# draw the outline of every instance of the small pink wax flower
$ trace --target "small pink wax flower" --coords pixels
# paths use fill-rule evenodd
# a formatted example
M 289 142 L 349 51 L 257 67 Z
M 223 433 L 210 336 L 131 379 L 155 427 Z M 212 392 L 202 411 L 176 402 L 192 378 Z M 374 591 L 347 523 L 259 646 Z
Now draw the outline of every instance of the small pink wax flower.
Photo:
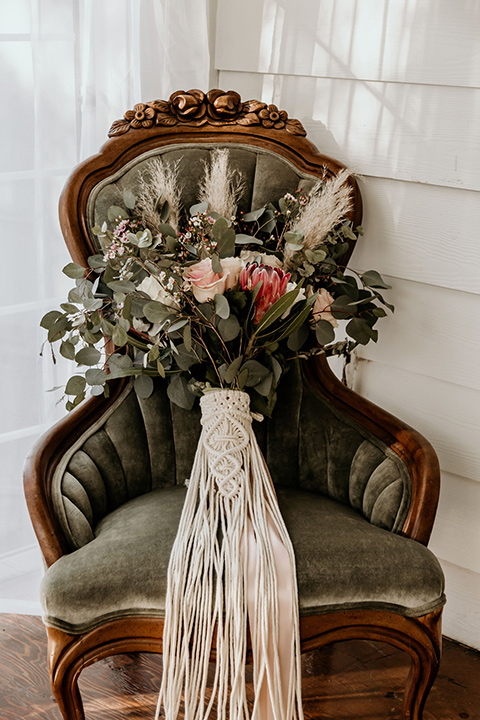
M 285 294 L 289 280 L 291 275 L 279 268 L 253 262 L 247 265 L 240 274 L 240 283 L 242 290 L 248 290 L 252 291 L 259 282 L 263 283 L 255 299 L 256 310 L 255 317 L 255 323 L 258 323 L 271 306 L 281 297 Z

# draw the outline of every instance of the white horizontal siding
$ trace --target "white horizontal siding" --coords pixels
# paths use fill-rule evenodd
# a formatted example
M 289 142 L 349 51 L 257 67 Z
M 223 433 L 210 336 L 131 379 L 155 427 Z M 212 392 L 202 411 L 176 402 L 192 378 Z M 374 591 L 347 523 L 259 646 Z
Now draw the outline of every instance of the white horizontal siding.
M 480 195 L 476 192 L 386 179 L 366 178 L 361 187 L 364 203 L 364 218 L 365 238 L 357 244 L 352 260 L 352 265 L 365 269 L 374 268 L 390 276 L 472 293 L 480 294 L 480 252 L 479 231 Z M 465 296 L 464 313 L 469 313 L 468 296 Z
M 446 587 L 447 603 L 445 607 L 443 619 L 443 632 L 446 636 L 480 649 L 480 633 L 479 610 L 480 586 L 480 574 L 440 559 L 446 578 Z
M 357 367 L 354 389 L 358 392 L 402 419 L 417 429 L 429 439 L 437 452 L 442 470 L 480 482 L 480 391 L 428 377 L 376 362 L 360 360 Z M 416 352 L 414 346 L 410 346 L 405 352 Z
M 480 5 L 470 0 L 349 0 L 296 0 L 292 2 L 285 0 L 219 0 L 216 45 L 216 68 L 222 70 L 242 70 L 251 72 L 287 74 L 407 83 L 431 84 L 476 87 L 480 87 Z
M 480 89 L 379 82 L 361 82 L 343 79 L 220 71 L 219 86 L 225 89 L 236 89 L 244 100 L 255 98 L 287 110 L 290 116 L 302 121 L 311 140 L 327 155 L 331 155 L 364 174 L 467 189 L 480 189 L 480 141 L 477 123 L 472 120 L 480 111 Z
M 417 428 L 435 445 L 442 468 L 442 490 L 431 545 L 445 569 L 448 600 L 444 617 L 444 634 L 480 649 L 480 332 L 480 249 L 478 223 L 480 204 L 480 137 L 477 130 L 480 113 L 480 2 L 467 0 L 249 0 L 218 0 L 216 67 L 219 71 L 219 87 L 237 90 L 244 100 L 254 98 L 277 105 L 304 124 L 310 140 L 325 154 L 335 157 L 362 176 L 365 237 L 360 239 L 351 262 L 358 269 L 378 269 L 394 286 L 388 294 L 397 312 L 379 323 L 380 341 L 360 349 L 357 370 L 349 373 L 357 391 Z M 342 362 L 332 359 L 338 373 Z
M 449 289 L 397 278 L 389 278 L 386 274 L 384 278 L 392 285 L 392 289 L 384 294 L 395 306 L 395 312 L 378 322 L 379 338 L 378 343 L 372 343 L 357 350 L 360 357 L 430 377 L 471 388 L 480 391 L 480 295 L 469 294 Z M 367 238 L 360 238 L 359 242 L 370 242 Z
M 442 476 L 440 498 L 435 524 L 429 546 L 437 556 L 451 563 L 461 566 L 470 571 L 480 573 L 480 535 L 478 525 L 480 514 L 480 495 L 478 483 L 443 471 Z

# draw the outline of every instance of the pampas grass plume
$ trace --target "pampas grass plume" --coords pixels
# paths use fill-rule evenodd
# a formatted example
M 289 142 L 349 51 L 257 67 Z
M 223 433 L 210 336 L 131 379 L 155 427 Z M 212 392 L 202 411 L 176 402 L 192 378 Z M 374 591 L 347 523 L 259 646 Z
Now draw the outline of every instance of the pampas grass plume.
M 352 207 L 352 187 L 345 182 L 351 174 L 345 167 L 332 179 L 320 179 L 314 186 L 308 196 L 308 201 L 300 211 L 292 226 L 292 230 L 301 229 L 304 234 L 303 246 L 304 250 L 308 249 L 313 251 L 324 241 L 326 237 L 348 213 Z M 286 265 L 291 260 L 294 251 L 289 250 L 286 244 L 285 253 L 285 261 Z
M 148 168 L 140 174 L 139 189 L 137 199 L 137 205 L 142 219 L 146 226 L 158 232 L 161 221 L 159 213 L 155 209 L 156 200 L 161 195 L 160 207 L 166 200 L 171 208 L 168 222 L 174 229 L 178 230 L 181 209 L 180 205 L 181 195 L 181 190 L 178 185 L 178 173 L 179 161 L 168 165 L 163 163 L 160 158 L 156 158 L 149 163 Z
M 210 210 L 230 220 L 234 218 L 238 202 L 245 188 L 245 184 L 239 172 L 232 169 L 229 165 L 229 153 L 227 149 L 214 149 L 211 153 L 210 163 L 205 163 L 205 169 L 204 176 L 199 188 L 198 202 L 207 202 Z

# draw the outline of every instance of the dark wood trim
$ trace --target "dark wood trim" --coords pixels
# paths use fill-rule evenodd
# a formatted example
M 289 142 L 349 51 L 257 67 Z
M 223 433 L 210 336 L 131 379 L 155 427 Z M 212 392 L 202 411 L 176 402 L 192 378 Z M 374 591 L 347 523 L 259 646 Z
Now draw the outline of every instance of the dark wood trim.
M 345 386 L 332 372 L 324 355 L 319 355 L 311 358 L 303 364 L 305 378 L 312 390 L 387 444 L 405 462 L 411 478 L 412 492 L 409 509 L 401 533 L 426 545 L 430 537 L 438 503 L 440 486 L 440 470 L 437 456 L 431 444 L 416 430 Z
M 411 658 L 411 669 L 406 685 L 403 714 L 404 720 L 421 720 L 424 704 L 438 671 L 441 652 L 441 609 L 418 618 L 409 618 L 389 612 L 374 610 L 355 610 L 300 617 L 300 626 L 302 652 L 307 652 L 334 642 L 358 638 L 384 641 L 408 653 Z M 47 628 L 49 647 L 49 668 L 53 691 L 65 720 L 84 720 L 83 706 L 78 687 L 78 680 L 82 669 L 106 657 L 127 652 L 162 652 L 163 619 L 134 617 L 109 621 L 87 633 L 77 636 L 68 634 L 54 628 Z

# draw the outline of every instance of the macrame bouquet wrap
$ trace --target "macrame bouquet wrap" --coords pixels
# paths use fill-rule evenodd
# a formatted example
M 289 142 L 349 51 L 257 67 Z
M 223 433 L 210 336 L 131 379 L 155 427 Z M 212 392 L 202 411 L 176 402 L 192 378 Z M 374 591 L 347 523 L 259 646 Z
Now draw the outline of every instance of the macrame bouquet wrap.
M 298 598 L 293 548 L 280 512 L 270 476 L 253 431 L 248 394 L 242 391 L 218 389 L 207 392 L 201 399 L 202 431 L 190 479 L 185 503 L 169 565 L 163 641 L 164 672 L 157 710 L 157 719 L 163 705 L 165 720 L 176 720 L 181 709 L 185 720 L 205 720 L 215 706 L 218 720 L 302 720 Z M 247 615 L 249 620 L 253 659 L 254 699 L 251 713 L 247 703 L 245 673 L 247 646 Z M 215 672 L 212 691 L 207 694 L 207 678 L 212 649 L 215 657 Z

